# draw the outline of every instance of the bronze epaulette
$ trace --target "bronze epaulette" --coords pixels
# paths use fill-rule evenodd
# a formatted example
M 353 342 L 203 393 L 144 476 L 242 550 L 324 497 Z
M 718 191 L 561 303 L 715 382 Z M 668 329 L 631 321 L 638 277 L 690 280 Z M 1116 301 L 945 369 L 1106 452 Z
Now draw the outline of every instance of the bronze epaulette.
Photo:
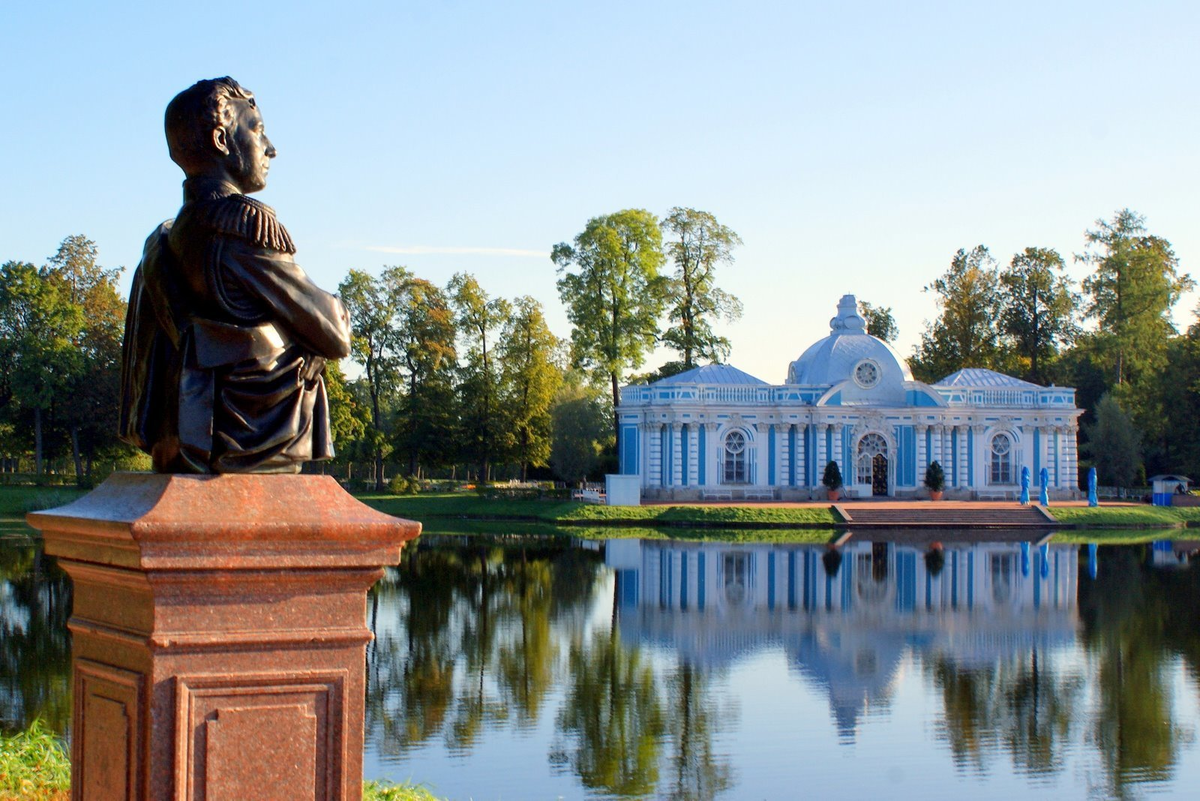
M 273 209 L 260 201 L 243 195 L 236 194 L 215 200 L 202 202 L 201 216 L 206 223 L 221 233 L 246 239 L 261 247 L 292 254 L 296 251 L 293 241 L 284 227 L 277 219 Z

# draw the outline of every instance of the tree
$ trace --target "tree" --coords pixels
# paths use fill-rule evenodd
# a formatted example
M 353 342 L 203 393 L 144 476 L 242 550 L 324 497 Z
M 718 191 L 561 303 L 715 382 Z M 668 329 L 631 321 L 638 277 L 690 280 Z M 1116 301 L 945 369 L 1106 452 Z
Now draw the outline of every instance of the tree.
M 1060 347 L 1070 344 L 1077 331 L 1075 317 L 1080 301 L 1072 289 L 1070 279 L 1063 273 L 1065 266 L 1062 257 L 1053 249 L 1030 247 L 1014 255 L 1009 266 L 1000 274 L 1001 330 L 1015 342 L 1018 355 L 1028 360 L 1027 378 L 1034 383 L 1046 384 L 1045 365 L 1058 354 Z
M 607 437 L 606 412 L 603 392 L 581 381 L 580 376 L 568 374 L 557 394 L 551 411 L 553 426 L 551 463 L 556 473 L 564 480 L 570 482 L 582 482 L 598 467 Z
M 1089 297 L 1086 313 L 1098 321 L 1102 352 L 1115 385 L 1121 385 L 1145 371 L 1153 372 L 1164 364 L 1166 342 L 1176 332 L 1170 318 L 1170 311 L 1182 294 L 1195 286 L 1190 276 L 1178 273 L 1178 262 L 1169 241 L 1147 233 L 1145 218 L 1128 209 L 1115 213 L 1112 221 L 1096 220 L 1096 229 L 1086 232 L 1087 251 L 1075 258 L 1093 267 L 1093 273 L 1083 281 L 1083 290 Z
M 859 311 L 866 323 L 866 333 L 887 342 L 894 342 L 898 336 L 898 329 L 893 316 L 891 307 L 877 307 L 865 301 L 859 301 Z
M 735 297 L 715 286 L 715 267 L 721 263 L 733 263 L 732 250 L 743 243 L 733 230 L 719 223 L 711 213 L 688 208 L 674 207 L 660 224 L 667 236 L 666 250 L 676 268 L 667 288 L 669 301 L 668 318 L 671 325 L 663 335 L 663 342 L 680 353 L 685 370 L 695 367 L 697 358 L 719 363 L 728 358 L 731 347 L 729 340 L 715 333 L 711 324 L 718 319 L 734 322 L 742 316 L 742 303 Z
M 610 383 L 614 410 L 612 422 L 615 435 L 620 437 L 616 408 L 620 404 L 619 389 L 624 370 L 640 367 L 658 335 L 658 320 L 665 306 L 666 281 L 658 272 L 664 261 L 660 230 L 655 216 L 646 210 L 631 209 L 591 219 L 571 245 L 562 242 L 553 248 L 552 257 L 560 276 L 557 284 L 561 300 L 567 308 L 568 318 L 574 327 L 571 334 L 571 357 L 573 366 L 584 368 Z
M 1128 488 L 1137 485 L 1141 466 L 1139 433 L 1131 420 L 1111 394 L 1106 394 L 1100 400 L 1095 410 L 1095 422 L 1088 429 L 1088 449 L 1098 473 L 1099 482 L 1106 485 Z
M 45 272 L 47 279 L 57 284 L 64 298 L 79 309 L 82 316 L 82 325 L 73 341 L 78 355 L 75 372 L 66 377 L 62 401 L 58 406 L 69 435 L 77 481 L 83 482 L 85 473 L 89 476 L 97 450 L 119 448 L 115 434 L 120 400 L 120 364 L 126 305 L 115 286 L 122 268 L 106 269 L 97 264 L 98 252 L 95 243 L 81 234 L 65 238 L 55 255 L 51 257 Z
M 481 483 L 489 480 L 491 457 L 495 450 L 497 405 L 499 390 L 499 374 L 489 347 L 495 332 L 508 321 L 512 311 L 511 304 L 501 298 L 490 298 L 472 275 L 457 272 L 447 288 L 456 314 L 456 322 L 465 347 L 461 393 L 462 420 L 468 453 L 476 458 Z
M 526 479 L 529 466 L 545 466 L 550 458 L 553 426 L 550 411 L 563 377 L 558 361 L 560 342 L 546 324 L 541 305 L 528 295 L 515 300 L 513 312 L 506 323 L 499 343 L 502 393 L 501 402 L 506 438 L 506 451 L 520 466 L 522 480 Z
M 398 449 L 408 454 L 408 475 L 420 477 L 422 464 L 444 464 L 455 456 L 453 444 L 457 420 L 456 402 L 453 382 L 456 360 L 454 316 L 445 293 L 430 281 L 410 276 L 400 287 L 397 308 L 396 344 L 406 391 L 398 409 L 397 424 L 394 439 Z
M 323 375 L 329 403 L 330 429 L 339 454 L 346 448 L 363 439 L 372 423 L 370 412 L 366 405 L 361 404 L 349 387 L 338 361 L 327 361 L 324 366 Z
M 985 246 L 980 245 L 969 251 L 961 248 L 955 255 L 947 272 L 924 289 L 938 293 L 939 318 L 927 326 L 910 364 L 916 379 L 929 382 L 936 381 L 955 371 L 968 366 L 990 368 L 1000 367 L 1003 355 L 998 335 L 1000 311 L 999 282 L 994 260 Z
M 399 360 L 396 316 L 401 288 L 413 276 L 405 267 L 385 267 L 377 280 L 365 272 L 352 269 L 338 287 L 339 294 L 349 313 L 352 332 L 351 355 L 363 366 L 370 398 L 371 430 L 368 434 L 374 459 L 375 490 L 382 491 L 384 487 L 383 463 L 387 441 L 383 428 L 383 413 L 387 397 L 397 388 Z
M 81 358 L 76 343 L 84 326 L 82 310 L 65 295 L 59 283 L 49 279 L 47 268 L 40 270 L 30 263 L 8 262 L 0 267 L 0 361 L 5 367 L 8 401 L 32 412 L 36 472 L 41 474 L 43 465 L 45 419 L 55 399 L 60 399 L 72 376 L 78 372 Z

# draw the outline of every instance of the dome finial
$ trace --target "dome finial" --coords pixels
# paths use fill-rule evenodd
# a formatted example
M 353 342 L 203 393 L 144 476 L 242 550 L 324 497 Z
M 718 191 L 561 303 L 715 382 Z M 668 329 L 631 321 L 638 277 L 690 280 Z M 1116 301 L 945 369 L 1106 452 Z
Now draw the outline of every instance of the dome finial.
M 865 333 L 865 320 L 858 314 L 856 298 L 851 293 L 842 296 L 838 304 L 836 316 L 829 321 L 832 334 L 847 333 Z

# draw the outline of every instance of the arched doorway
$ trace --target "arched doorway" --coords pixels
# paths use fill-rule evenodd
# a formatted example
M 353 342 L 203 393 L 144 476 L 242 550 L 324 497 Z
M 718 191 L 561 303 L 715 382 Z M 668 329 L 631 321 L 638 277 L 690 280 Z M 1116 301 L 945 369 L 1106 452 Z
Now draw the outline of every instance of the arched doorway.
M 861 438 L 858 445 L 857 466 L 857 484 L 870 485 L 873 496 L 885 496 L 889 495 L 888 478 L 888 448 L 886 440 L 879 433 L 868 433 Z

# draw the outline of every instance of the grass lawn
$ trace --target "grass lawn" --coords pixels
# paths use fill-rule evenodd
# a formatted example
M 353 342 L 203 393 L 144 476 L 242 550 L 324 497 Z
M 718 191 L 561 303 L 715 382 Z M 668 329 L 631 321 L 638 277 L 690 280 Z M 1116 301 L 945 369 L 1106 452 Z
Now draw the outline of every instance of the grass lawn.
M 1127 506 L 1101 506 L 1095 507 L 1057 507 L 1051 506 L 1048 510 L 1055 519 L 1064 524 L 1083 527 L 1113 527 L 1127 529 L 1142 527 L 1176 527 L 1188 525 L 1195 526 L 1200 525 L 1200 507 L 1165 507 L 1145 505 Z
M 833 527 L 841 522 L 828 506 L 789 508 L 757 506 L 734 507 L 716 506 L 656 506 L 614 507 L 570 501 L 545 501 L 529 499 L 488 499 L 464 493 L 431 493 L 413 496 L 397 496 L 382 494 L 366 494 L 358 496 L 364 502 L 388 514 L 423 521 L 437 519 L 526 521 L 570 526 L 619 522 L 623 524 L 642 526 L 688 526 L 703 527 L 776 526 Z
M 70 797 L 70 763 L 64 744 L 36 721 L 27 731 L 9 736 L 0 735 L 0 801 L 67 801 Z M 364 783 L 363 801 L 438 801 L 436 797 L 423 787 L 411 784 L 397 785 L 386 782 L 369 781 Z

